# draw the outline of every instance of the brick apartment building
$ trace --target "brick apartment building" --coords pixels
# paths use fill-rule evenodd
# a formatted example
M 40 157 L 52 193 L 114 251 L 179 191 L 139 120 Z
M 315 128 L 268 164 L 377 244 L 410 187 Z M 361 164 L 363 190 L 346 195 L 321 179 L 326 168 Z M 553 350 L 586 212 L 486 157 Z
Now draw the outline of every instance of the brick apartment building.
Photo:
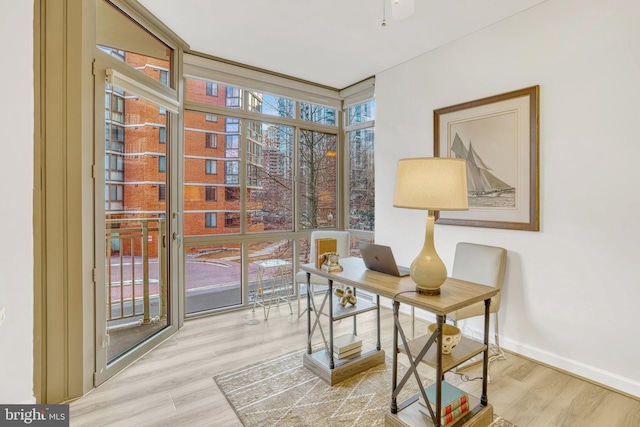
M 167 190 L 167 113 L 164 109 L 115 87 L 108 87 L 105 102 L 107 112 L 105 158 L 105 206 L 108 229 L 112 230 L 111 251 L 132 254 L 131 245 L 135 246 L 134 255 L 142 254 L 141 239 L 118 239 L 128 233 L 136 233 L 146 222 L 150 229 L 147 239 L 149 256 L 158 256 L 158 220 L 165 218 Z M 193 112 L 185 112 L 184 158 L 184 233 L 191 236 L 209 234 L 238 233 L 240 229 L 240 119 Z M 240 105 L 240 89 L 198 80 L 190 79 L 186 88 L 188 98 L 207 104 L 229 106 Z M 169 65 L 167 61 L 127 52 L 109 50 L 112 54 L 143 73 L 165 84 L 169 81 Z M 248 177 L 247 212 L 261 211 L 261 202 L 252 200 L 251 191 L 261 186 L 262 148 L 260 141 L 250 140 L 248 144 L 252 153 Z M 264 223 L 253 221 L 250 214 L 248 218 L 251 231 L 264 230 Z M 256 125 L 255 136 L 262 132 Z M 131 221 L 137 219 L 150 221 Z

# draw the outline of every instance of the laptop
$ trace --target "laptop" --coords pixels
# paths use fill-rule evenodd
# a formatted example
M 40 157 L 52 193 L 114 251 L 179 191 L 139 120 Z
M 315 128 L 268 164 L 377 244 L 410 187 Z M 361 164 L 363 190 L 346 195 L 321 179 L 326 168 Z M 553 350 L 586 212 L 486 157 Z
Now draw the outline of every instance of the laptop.
M 399 277 L 408 276 L 410 272 L 409 268 L 398 266 L 393 255 L 391 248 L 388 246 L 365 242 L 359 242 L 359 248 L 366 267 L 371 270 Z

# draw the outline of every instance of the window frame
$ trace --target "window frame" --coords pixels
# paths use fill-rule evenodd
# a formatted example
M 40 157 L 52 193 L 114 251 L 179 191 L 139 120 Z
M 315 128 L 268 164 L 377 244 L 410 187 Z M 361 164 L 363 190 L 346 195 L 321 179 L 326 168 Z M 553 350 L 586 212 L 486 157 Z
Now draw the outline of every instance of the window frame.
M 208 175 L 216 175 L 218 174 L 217 169 L 217 160 L 213 159 L 205 159 L 205 174 Z
M 215 212 L 205 212 L 205 228 L 218 228 L 217 221 L 217 213 Z M 213 224 L 213 225 L 210 224 L 214 223 Z
M 226 63 L 219 63 L 212 59 L 200 57 L 194 54 L 185 54 L 185 88 L 192 84 L 189 79 L 219 82 L 221 90 L 232 90 L 239 100 L 228 105 L 220 92 L 220 102 L 216 103 L 185 96 L 183 103 L 185 112 L 199 113 L 205 115 L 204 122 L 213 115 L 220 122 L 228 117 L 240 119 L 240 129 L 231 127 L 226 123 L 218 123 L 220 134 L 225 136 L 225 142 L 218 141 L 219 159 L 224 162 L 224 176 L 221 181 L 214 181 L 222 188 L 232 186 L 240 189 L 240 197 L 227 202 L 224 194 L 219 194 L 217 205 L 224 216 L 224 223 L 218 223 L 220 231 L 213 231 L 209 234 L 184 234 L 185 247 L 199 247 L 229 243 L 247 245 L 260 240 L 286 238 L 292 240 L 296 251 L 305 245 L 304 240 L 314 229 L 302 229 L 299 222 L 300 208 L 297 201 L 298 195 L 293 193 L 293 229 L 282 231 L 253 231 L 256 219 L 260 217 L 260 207 L 249 191 L 252 185 L 260 186 L 260 181 L 251 179 L 251 167 L 260 163 L 256 160 L 259 150 L 250 149 L 250 144 L 262 144 L 259 134 L 254 139 L 249 130 L 251 121 L 292 127 L 293 131 L 291 173 L 294 177 L 292 188 L 301 185 L 296 177 L 300 169 L 299 144 L 299 134 L 302 129 L 335 135 L 336 143 L 336 171 L 337 177 L 335 185 L 335 226 L 327 229 L 346 229 L 348 218 L 348 148 L 344 124 L 346 119 L 343 100 L 348 98 L 338 91 L 314 88 L 307 92 L 303 92 L 310 86 L 280 77 L 275 84 L 271 77 L 255 70 L 247 73 L 247 69 Z M 257 92 L 293 99 L 293 118 L 263 113 L 250 98 Z M 301 102 L 336 110 L 329 120 L 301 120 L 299 111 Z M 373 232 L 354 230 L 352 238 L 373 240 Z M 294 255 L 294 271 L 298 270 L 299 260 Z M 245 289 L 247 278 L 242 277 L 244 293 Z M 246 248 L 242 250 L 244 258 L 249 255 Z M 203 131 L 208 132 L 213 128 L 204 126 Z M 247 259 L 243 261 L 243 272 L 246 267 Z M 248 300 L 242 299 L 245 307 Z M 208 181 L 199 185 L 210 185 Z

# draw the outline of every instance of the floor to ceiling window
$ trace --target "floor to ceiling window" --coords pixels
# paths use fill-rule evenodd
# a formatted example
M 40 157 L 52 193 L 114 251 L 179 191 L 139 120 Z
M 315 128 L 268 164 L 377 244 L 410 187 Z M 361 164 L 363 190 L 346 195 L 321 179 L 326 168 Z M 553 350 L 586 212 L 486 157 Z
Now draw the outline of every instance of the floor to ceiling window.
M 349 216 L 347 228 L 351 230 L 359 230 L 373 232 L 375 228 L 375 180 L 374 157 L 374 136 L 375 102 L 372 98 L 346 107 L 346 115 L 347 119 L 345 125 L 349 156 L 348 173 L 348 208 Z
M 275 282 L 288 284 L 285 293 L 294 294 L 293 276 L 301 262 L 308 262 L 310 231 L 317 229 L 342 229 L 348 221 L 345 215 L 343 165 L 351 152 L 343 147 L 342 120 L 342 104 L 338 90 L 325 97 L 298 89 L 302 84 L 291 81 L 290 86 L 269 84 L 203 67 L 203 59 L 191 58 L 197 65 L 185 67 L 184 189 L 184 229 L 185 285 L 187 315 L 195 315 L 217 310 L 249 306 L 273 290 Z

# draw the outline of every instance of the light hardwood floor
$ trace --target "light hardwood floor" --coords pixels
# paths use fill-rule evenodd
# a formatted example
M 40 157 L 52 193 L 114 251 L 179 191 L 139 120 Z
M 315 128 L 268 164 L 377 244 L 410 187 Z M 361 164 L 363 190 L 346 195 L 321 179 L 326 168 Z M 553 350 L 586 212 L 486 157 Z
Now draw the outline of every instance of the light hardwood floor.
M 71 427 L 123 426 L 127 427 L 166 426 L 194 427 L 199 426 L 224 427 L 242 426 L 233 410 L 219 390 L 213 376 L 288 352 L 303 349 L 306 345 L 306 316 L 290 315 L 288 308 L 282 307 L 272 310 L 268 321 L 264 321 L 261 311 L 246 310 L 187 321 L 183 329 L 121 373 L 86 395 L 70 404 Z M 507 360 L 493 362 L 490 369 L 491 377 L 488 396 L 495 412 L 521 427 L 548 427 L 559 426 L 582 427 L 640 427 L 640 401 L 625 396 L 557 371 L 513 354 L 507 354 Z M 391 311 L 383 308 L 381 325 L 383 344 L 387 357 L 391 358 L 392 320 Z M 358 317 L 358 334 L 375 343 L 375 321 L 372 312 Z M 482 385 L 478 380 L 460 383 L 462 388 L 477 395 Z M 350 330 L 352 321 L 344 320 L 336 324 L 337 333 Z M 479 375 L 481 368 L 475 367 L 464 371 L 471 379 Z M 426 322 L 417 321 L 416 332 L 421 333 L 426 330 Z M 446 379 L 454 383 L 460 382 L 459 375 L 448 373 Z M 246 321 L 254 318 L 261 321 L 256 325 L 248 325 Z M 407 315 L 402 322 L 408 326 L 409 319 Z

